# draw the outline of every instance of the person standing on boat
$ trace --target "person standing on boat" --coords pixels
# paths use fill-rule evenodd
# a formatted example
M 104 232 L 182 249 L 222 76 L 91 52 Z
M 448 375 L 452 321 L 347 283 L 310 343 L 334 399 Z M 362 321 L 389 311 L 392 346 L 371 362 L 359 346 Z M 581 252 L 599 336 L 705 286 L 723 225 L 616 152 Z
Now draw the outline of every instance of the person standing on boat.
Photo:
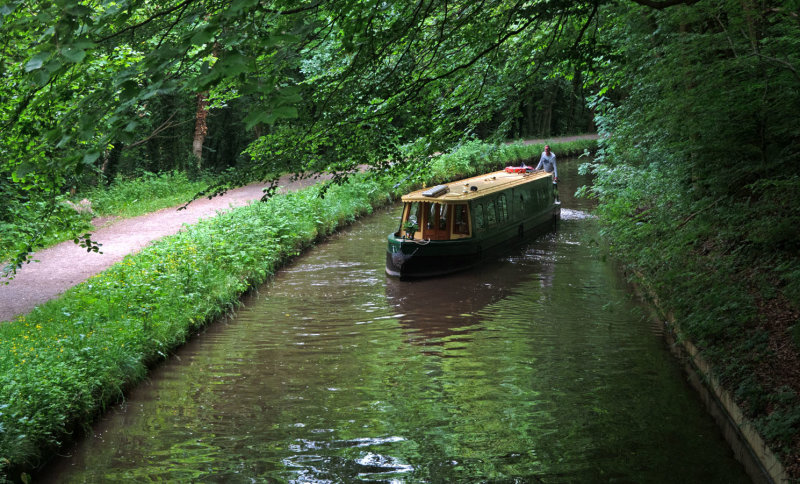
M 538 164 L 535 170 L 544 169 L 546 172 L 554 174 L 554 181 L 558 181 L 556 161 L 556 155 L 550 151 L 550 146 L 545 144 L 544 151 L 541 156 Z

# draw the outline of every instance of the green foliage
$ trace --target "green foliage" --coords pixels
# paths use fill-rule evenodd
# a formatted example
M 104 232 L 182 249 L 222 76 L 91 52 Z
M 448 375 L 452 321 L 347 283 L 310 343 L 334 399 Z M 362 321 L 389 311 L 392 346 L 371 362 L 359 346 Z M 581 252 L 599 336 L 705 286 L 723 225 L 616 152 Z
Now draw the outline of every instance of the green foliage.
M 583 131 L 591 115 L 582 101 L 583 85 L 576 67 L 594 58 L 593 24 L 599 20 L 596 2 L 545 1 L 528 4 L 503 0 L 491 4 L 465 4 L 457 8 L 447 2 L 375 4 L 358 0 L 326 0 L 212 1 L 202 2 L 126 0 L 119 3 L 60 2 L 37 5 L 13 1 L 0 12 L 4 39 L 0 97 L 0 154 L 0 188 L 24 199 L 31 190 L 41 199 L 53 199 L 74 188 L 81 190 L 101 179 L 147 171 L 188 170 L 195 166 L 220 172 L 232 168 L 219 189 L 288 172 L 330 171 L 338 180 L 356 172 L 357 165 L 370 164 L 386 168 L 400 156 L 400 146 L 417 145 L 420 161 L 477 133 L 482 138 Z M 202 161 L 192 157 L 194 135 L 203 138 Z M 37 247 L 41 241 L 29 238 L 20 245 Z
M 590 80 L 602 89 L 592 104 L 602 136 L 597 158 L 582 169 L 595 175 L 594 186 L 581 192 L 599 200 L 598 212 L 610 250 L 655 292 L 664 308 L 673 313 L 685 336 L 702 348 L 727 386 L 739 389 L 736 394 L 771 444 L 781 451 L 796 453 L 798 402 L 775 398 L 784 382 L 779 379 L 756 384 L 750 376 L 756 368 L 768 368 L 774 356 L 767 345 L 769 334 L 760 321 L 765 318 L 777 318 L 800 307 L 795 277 L 800 271 L 798 227 L 800 220 L 800 192 L 798 188 L 800 145 L 797 117 L 800 107 L 800 50 L 800 25 L 782 2 L 752 4 L 721 0 L 657 11 L 641 8 L 605 7 L 602 12 L 610 26 L 602 34 L 616 61 L 612 70 L 597 74 Z M 784 312 L 760 314 L 773 306 L 759 303 L 764 300 L 776 301 Z
M 191 180 L 185 172 L 174 171 L 157 174 L 146 172 L 134 178 L 129 178 L 121 176 L 116 177 L 108 187 L 96 188 L 84 194 L 91 201 L 94 212 L 99 216 L 112 215 L 126 217 L 131 217 L 155 211 L 162 208 L 178 206 L 186 203 L 192 199 L 194 195 L 213 182 L 213 178 L 203 177 L 199 179 Z
M 790 387 L 781 387 L 777 393 L 770 395 L 771 402 L 777 409 L 766 416 L 760 417 L 755 422 L 760 431 L 769 442 L 780 442 L 785 446 L 781 451 L 785 453 L 791 450 L 788 444 L 792 442 L 795 437 L 800 431 L 800 405 L 796 394 Z

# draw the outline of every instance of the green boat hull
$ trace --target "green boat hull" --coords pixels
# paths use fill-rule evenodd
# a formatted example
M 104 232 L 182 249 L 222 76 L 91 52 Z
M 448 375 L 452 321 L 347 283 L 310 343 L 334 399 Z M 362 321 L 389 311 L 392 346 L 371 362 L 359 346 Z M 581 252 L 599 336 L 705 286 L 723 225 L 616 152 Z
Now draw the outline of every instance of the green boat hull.
M 473 237 L 453 240 L 433 240 L 427 241 L 411 240 L 400 237 L 395 233 L 389 234 L 386 257 L 386 272 L 390 275 L 406 279 L 440 276 L 471 268 L 485 260 L 494 256 L 509 248 L 544 232 L 555 229 L 560 218 L 560 203 L 556 203 L 536 214 L 475 235 Z

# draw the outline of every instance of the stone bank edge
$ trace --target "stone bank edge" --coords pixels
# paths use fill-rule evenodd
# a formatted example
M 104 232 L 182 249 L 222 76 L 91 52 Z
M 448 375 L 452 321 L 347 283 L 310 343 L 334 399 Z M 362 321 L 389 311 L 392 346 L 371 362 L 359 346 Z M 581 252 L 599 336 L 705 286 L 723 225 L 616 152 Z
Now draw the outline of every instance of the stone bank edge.
M 665 330 L 664 336 L 670 346 L 671 352 L 684 363 L 684 370 L 689 377 L 689 381 L 698 393 L 707 410 L 719 426 L 736 457 L 742 464 L 753 482 L 760 484 L 782 484 L 792 482 L 782 463 L 760 435 L 755 426 L 745 415 L 728 390 L 721 385 L 712 368 L 695 345 L 682 335 L 680 326 L 671 313 L 664 311 L 656 294 L 643 282 L 638 282 L 635 286 L 641 297 L 649 301 L 655 311 L 660 315 L 659 319 L 664 320 Z M 638 281 L 646 281 L 641 273 L 637 273 Z

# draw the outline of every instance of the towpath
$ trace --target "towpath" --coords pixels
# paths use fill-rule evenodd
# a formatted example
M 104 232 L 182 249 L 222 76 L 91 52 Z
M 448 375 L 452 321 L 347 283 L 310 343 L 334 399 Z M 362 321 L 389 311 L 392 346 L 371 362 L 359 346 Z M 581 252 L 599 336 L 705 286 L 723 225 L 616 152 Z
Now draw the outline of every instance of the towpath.
M 205 198 L 196 200 L 180 211 L 173 207 L 127 219 L 121 219 L 111 224 L 99 219 L 92 221 L 99 228 L 93 232 L 92 238 L 102 244 L 100 253 L 91 253 L 70 241 L 64 242 L 35 253 L 31 259 L 36 260 L 22 267 L 14 279 L 9 280 L 7 285 L 0 285 L 0 321 L 9 321 L 15 316 L 29 312 L 39 305 L 57 296 L 68 289 L 103 271 L 129 254 L 140 250 L 154 241 L 177 232 L 185 225 L 191 225 L 203 219 L 213 217 L 219 212 L 243 205 L 262 197 L 265 184 L 253 184 L 228 191 L 225 195 L 209 199 Z M 295 190 L 315 183 L 320 180 L 308 179 L 291 182 L 287 176 L 278 183 L 282 190 Z
M 32 259 L 38 261 L 25 265 L 7 285 L 0 284 L 0 321 L 8 321 L 19 315 L 28 313 L 37 306 L 56 297 L 68 289 L 103 271 L 129 254 L 140 250 L 154 241 L 177 232 L 185 225 L 191 225 L 202 219 L 215 216 L 218 212 L 246 204 L 262 197 L 264 184 L 253 184 L 227 192 L 224 196 L 195 200 L 184 210 L 177 211 L 174 207 L 128 219 L 122 219 L 112 224 L 105 224 L 94 232 L 92 238 L 102 244 L 102 254 L 88 252 L 69 240 L 34 254 Z M 291 182 L 288 176 L 279 181 L 282 190 L 296 190 L 315 183 L 320 179 L 308 179 Z M 596 138 L 595 134 L 549 139 L 552 143 L 584 139 Z M 543 140 L 529 140 L 525 143 L 545 142 Z

